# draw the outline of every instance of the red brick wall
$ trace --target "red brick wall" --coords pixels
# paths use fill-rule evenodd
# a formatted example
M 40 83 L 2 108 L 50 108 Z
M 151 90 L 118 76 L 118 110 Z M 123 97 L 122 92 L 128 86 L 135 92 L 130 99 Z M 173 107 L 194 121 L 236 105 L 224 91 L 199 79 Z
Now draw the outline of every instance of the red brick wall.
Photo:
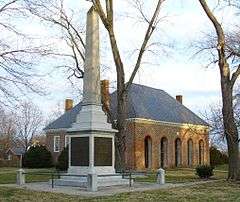
M 129 169 L 135 168 L 135 146 L 134 142 L 135 136 L 135 123 L 133 122 L 128 122 L 127 125 L 127 129 L 126 146 L 126 153 L 125 157 L 126 161 L 126 168 Z
M 145 151 L 144 140 L 147 136 L 151 137 L 152 143 L 152 162 L 151 169 L 158 169 L 160 166 L 160 142 L 162 137 L 166 137 L 168 141 L 168 167 L 175 167 L 175 139 L 180 138 L 182 142 L 182 160 L 181 167 L 188 167 L 188 154 L 187 141 L 191 138 L 193 141 L 193 166 L 198 165 L 198 158 L 199 160 L 198 149 L 199 149 L 198 144 L 200 140 L 204 140 L 204 163 L 209 164 L 209 147 L 208 132 L 204 130 L 205 131 L 195 130 L 190 127 L 182 128 L 178 126 L 172 126 L 156 124 L 155 123 L 137 122 L 131 121 L 128 126 L 127 145 L 126 155 L 128 160 L 127 165 L 133 169 L 140 170 L 145 170 Z
M 0 162 L 0 167 L 20 167 L 20 157 L 17 156 L 12 154 L 11 160 L 1 159 Z
M 62 131 L 61 132 L 49 133 L 46 134 L 46 145 L 48 149 L 51 153 L 53 158 L 54 163 L 58 162 L 57 161 L 57 159 L 61 152 L 65 146 L 65 138 L 66 132 Z M 60 136 L 60 151 L 58 152 L 54 152 L 54 136 Z

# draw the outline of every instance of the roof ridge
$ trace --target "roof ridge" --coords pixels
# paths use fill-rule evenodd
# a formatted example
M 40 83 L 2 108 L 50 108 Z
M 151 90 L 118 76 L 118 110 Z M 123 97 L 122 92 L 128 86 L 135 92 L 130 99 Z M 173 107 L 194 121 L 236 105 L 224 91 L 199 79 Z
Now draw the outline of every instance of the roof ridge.
M 132 83 L 132 85 L 135 85 L 139 87 L 142 86 L 140 87 L 144 87 L 152 89 L 161 91 L 165 92 L 167 91 L 165 91 L 162 89 L 161 89 L 154 87 L 149 86 L 142 84 Z M 130 87 L 131 87 L 131 86 L 130 85 Z

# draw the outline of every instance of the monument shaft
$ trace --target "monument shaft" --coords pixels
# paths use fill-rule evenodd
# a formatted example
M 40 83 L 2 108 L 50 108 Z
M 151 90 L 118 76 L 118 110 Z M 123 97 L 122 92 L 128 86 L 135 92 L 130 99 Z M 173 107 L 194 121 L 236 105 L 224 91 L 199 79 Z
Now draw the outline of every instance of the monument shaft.
M 94 9 L 93 7 L 88 11 L 87 18 L 87 23 L 86 42 L 85 59 L 84 72 L 83 93 L 83 105 L 101 105 L 100 83 L 100 66 L 99 45 L 99 18 L 97 13 Z

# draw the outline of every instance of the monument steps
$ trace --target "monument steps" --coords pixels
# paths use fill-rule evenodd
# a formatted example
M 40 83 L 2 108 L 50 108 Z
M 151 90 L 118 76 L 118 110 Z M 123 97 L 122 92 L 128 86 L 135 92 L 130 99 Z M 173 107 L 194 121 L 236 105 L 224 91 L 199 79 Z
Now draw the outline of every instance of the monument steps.
M 87 183 L 86 179 L 85 181 L 82 181 L 78 179 L 79 180 L 64 179 L 58 179 L 54 180 L 54 185 L 57 186 L 65 186 L 80 187 L 87 187 Z M 52 183 L 51 180 L 50 183 Z
M 54 185 L 57 186 L 65 186 L 82 187 L 87 187 L 88 183 L 87 182 L 87 178 L 85 177 L 78 177 L 68 176 L 64 176 L 60 179 L 55 179 L 54 181 Z M 125 185 L 129 185 L 129 179 L 123 179 L 122 176 L 111 176 L 109 177 L 98 177 L 97 183 L 99 187 L 104 186 L 108 186 Z M 51 184 L 51 181 L 50 182 Z
M 64 181 L 64 179 L 68 180 L 81 181 L 86 181 L 87 179 L 87 177 L 81 177 L 67 176 L 62 176 L 61 179 L 63 179 Z

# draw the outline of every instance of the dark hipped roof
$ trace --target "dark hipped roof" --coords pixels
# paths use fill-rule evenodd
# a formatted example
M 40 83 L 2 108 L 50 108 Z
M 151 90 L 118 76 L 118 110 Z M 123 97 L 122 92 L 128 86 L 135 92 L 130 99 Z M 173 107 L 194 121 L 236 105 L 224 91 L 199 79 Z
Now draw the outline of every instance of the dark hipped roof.
M 78 113 L 81 109 L 82 108 L 81 103 L 81 102 L 79 103 L 70 110 L 66 112 L 61 116 L 57 119 L 51 123 L 45 128 L 44 129 L 44 130 L 55 129 L 61 129 L 70 128 L 72 123 L 75 122 L 76 118 L 76 117 Z
M 8 151 L 12 151 L 12 153 L 19 156 L 24 154 L 25 153 L 25 149 L 24 148 L 16 147 L 12 147 L 14 148 L 9 148 L 11 149 L 7 150 L 6 154 Z
M 167 122 L 174 123 L 183 123 L 201 125 L 207 125 L 207 123 L 183 105 L 181 104 L 172 97 L 169 94 L 162 90 L 149 87 L 137 84 L 132 84 L 129 91 L 128 96 L 128 118 L 140 118 L 149 119 L 157 121 Z M 67 112 L 46 127 L 44 130 L 66 128 L 70 128 L 72 123 L 75 121 L 77 113 L 81 110 L 81 103 L 79 103 L 71 110 Z M 112 115 L 114 119 L 116 119 L 117 107 L 117 102 L 116 91 L 110 95 L 111 100 L 110 105 Z

